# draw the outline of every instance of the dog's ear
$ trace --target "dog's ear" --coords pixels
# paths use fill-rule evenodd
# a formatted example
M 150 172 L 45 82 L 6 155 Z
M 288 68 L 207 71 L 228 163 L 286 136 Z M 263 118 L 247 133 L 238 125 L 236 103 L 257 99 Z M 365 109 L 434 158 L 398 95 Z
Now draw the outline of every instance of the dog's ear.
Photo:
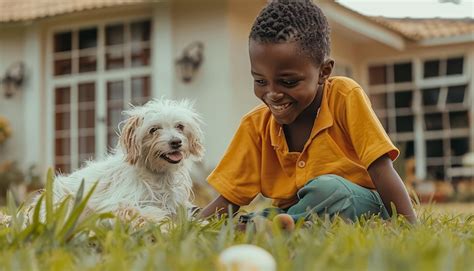
M 125 152 L 125 160 L 134 166 L 138 162 L 140 153 L 140 145 L 137 140 L 137 129 L 141 124 L 143 118 L 136 116 L 131 116 L 126 122 L 122 130 L 120 137 L 120 143 L 122 147 Z
M 203 133 L 199 126 L 197 124 L 196 126 L 192 125 L 192 130 L 189 137 L 190 145 L 190 152 L 194 159 L 192 160 L 199 161 L 203 159 L 204 154 L 203 137 L 204 139 Z

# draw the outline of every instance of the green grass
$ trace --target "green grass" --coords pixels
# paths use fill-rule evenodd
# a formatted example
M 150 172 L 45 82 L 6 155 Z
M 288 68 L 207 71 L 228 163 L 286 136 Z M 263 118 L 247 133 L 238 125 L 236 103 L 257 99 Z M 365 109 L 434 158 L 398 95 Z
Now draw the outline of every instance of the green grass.
M 165 222 L 161 225 L 149 225 L 137 230 L 132 229 L 129 224 L 114 220 L 110 214 L 97 214 L 84 219 L 78 219 L 91 192 L 81 190 L 75 200 L 68 198 L 64 204 L 53 206 L 50 193 L 46 193 L 43 199 L 47 211 L 45 223 L 40 217 L 39 207 L 35 213 L 32 224 L 25 228 L 21 227 L 22 216 L 10 197 L 7 213 L 18 213 L 11 227 L 0 226 L 0 270 L 212 270 L 216 270 L 216 260 L 220 252 L 229 246 L 246 243 L 257 245 L 267 250 L 275 257 L 279 270 L 474 270 L 474 217 L 473 213 L 455 214 L 434 212 L 428 208 L 419 209 L 419 225 L 409 225 L 399 218 L 388 222 L 375 218 L 365 219 L 353 224 L 346 223 L 339 219 L 334 220 L 316 219 L 313 226 L 309 228 L 298 227 L 291 235 L 275 228 L 257 233 L 251 230 L 243 233 L 234 231 L 232 218 L 214 219 L 204 226 L 197 222 L 189 222 L 180 214 L 174 222 Z M 51 175 L 47 185 L 48 189 L 53 185 Z M 170 228 L 166 233 L 159 229 Z

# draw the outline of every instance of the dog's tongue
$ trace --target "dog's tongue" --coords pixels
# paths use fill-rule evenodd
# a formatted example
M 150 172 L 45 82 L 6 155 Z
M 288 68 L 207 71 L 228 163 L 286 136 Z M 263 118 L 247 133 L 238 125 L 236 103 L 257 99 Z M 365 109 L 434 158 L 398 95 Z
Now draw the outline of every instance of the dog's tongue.
M 166 154 L 166 156 L 167 158 L 173 161 L 180 161 L 183 157 L 182 153 L 178 151 L 174 152 L 173 152 Z

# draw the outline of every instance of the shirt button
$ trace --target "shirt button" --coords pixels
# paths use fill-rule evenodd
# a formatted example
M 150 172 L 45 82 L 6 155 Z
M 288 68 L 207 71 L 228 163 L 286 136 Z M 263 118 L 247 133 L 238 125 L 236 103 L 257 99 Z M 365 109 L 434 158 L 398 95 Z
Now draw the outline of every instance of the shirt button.
M 304 160 L 303 162 L 302 160 L 298 162 L 298 166 L 301 168 L 305 167 L 306 164 Z

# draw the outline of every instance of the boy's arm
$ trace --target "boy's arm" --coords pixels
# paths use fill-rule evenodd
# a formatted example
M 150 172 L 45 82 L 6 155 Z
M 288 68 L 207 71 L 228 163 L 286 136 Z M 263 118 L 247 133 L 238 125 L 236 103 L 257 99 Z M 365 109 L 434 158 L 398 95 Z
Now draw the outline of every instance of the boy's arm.
M 371 164 L 368 169 L 369 174 L 388 212 L 391 214 L 391 202 L 393 202 L 398 213 L 403 215 L 409 222 L 414 223 L 416 222 L 416 216 L 407 191 L 400 177 L 393 167 L 391 159 L 387 155 L 383 155 Z
M 228 214 L 229 210 L 229 204 L 231 208 L 233 213 L 235 213 L 239 210 L 240 206 L 234 204 L 223 197 L 223 196 L 219 195 L 218 197 L 204 208 L 199 215 L 200 218 L 207 218 L 215 214 L 220 215 L 224 214 Z

